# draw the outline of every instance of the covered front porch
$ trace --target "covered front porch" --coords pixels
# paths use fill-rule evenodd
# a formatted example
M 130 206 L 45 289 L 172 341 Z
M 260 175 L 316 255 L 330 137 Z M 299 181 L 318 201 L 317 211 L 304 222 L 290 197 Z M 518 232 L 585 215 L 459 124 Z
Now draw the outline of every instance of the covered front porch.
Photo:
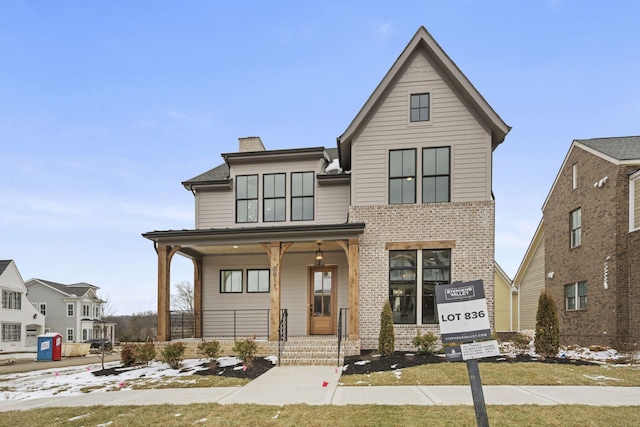
M 155 231 L 142 235 L 154 242 L 158 258 L 158 342 L 190 338 L 203 339 L 239 339 L 249 337 L 267 341 L 287 340 L 288 336 L 340 336 L 351 341 L 358 341 L 358 262 L 359 236 L 365 228 L 363 223 L 344 224 L 167 231 Z M 176 253 L 192 259 L 194 270 L 194 312 L 171 312 L 170 277 L 172 258 Z M 323 259 L 315 260 L 319 254 Z

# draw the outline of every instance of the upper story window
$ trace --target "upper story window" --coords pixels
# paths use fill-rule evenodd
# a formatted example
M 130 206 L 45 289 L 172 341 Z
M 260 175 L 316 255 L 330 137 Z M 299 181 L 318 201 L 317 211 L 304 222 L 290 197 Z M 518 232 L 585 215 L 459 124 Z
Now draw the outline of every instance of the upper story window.
M 400 204 L 415 203 L 416 197 L 416 149 L 406 149 L 404 150 L 391 150 L 389 153 L 389 204 Z
M 258 222 L 258 175 L 245 175 L 236 177 L 236 222 L 239 223 Z
M 74 304 L 72 303 L 67 303 L 67 317 L 73 317 L 74 315 Z
M 243 270 L 220 270 L 220 293 L 242 293 Z
M 570 217 L 570 227 L 571 231 L 570 240 L 570 247 L 573 248 L 577 247 L 581 245 L 581 209 L 579 208 L 571 212 Z
M 572 166 L 572 189 L 576 189 L 577 187 L 577 163 L 574 163 Z
M 90 308 L 88 304 L 83 304 L 83 311 L 82 316 L 85 317 L 89 317 L 90 315 Z
M 282 173 L 276 174 L 267 174 L 263 175 L 263 221 L 268 222 L 285 221 L 286 217 L 286 209 L 285 205 L 286 195 L 286 174 Z
M 99 318 L 100 316 L 100 306 L 95 306 L 94 309 L 94 316 L 95 318 Z
M 565 310 L 585 310 L 587 305 L 587 281 L 580 282 L 571 284 L 565 286 Z
M 19 292 L 3 290 L 2 293 L 2 308 L 7 309 L 12 309 L 21 310 L 21 293 Z
M 423 149 L 423 161 L 422 166 L 423 170 L 422 193 L 422 203 L 437 202 L 450 202 L 450 147 L 439 147 L 437 148 L 427 148 Z
M 629 184 L 629 232 L 640 230 L 640 172 L 636 172 L 635 174 L 631 176 Z
M 423 93 L 421 94 L 411 94 L 410 99 L 410 122 L 430 121 L 430 93 Z
M 47 314 L 47 304 L 45 303 L 39 303 L 39 311 L 42 315 L 46 316 Z
M 259 269 L 255 270 L 249 269 L 247 272 L 247 293 L 269 293 L 269 269 Z
M 314 172 L 297 172 L 291 174 L 291 221 L 310 220 L 314 219 Z

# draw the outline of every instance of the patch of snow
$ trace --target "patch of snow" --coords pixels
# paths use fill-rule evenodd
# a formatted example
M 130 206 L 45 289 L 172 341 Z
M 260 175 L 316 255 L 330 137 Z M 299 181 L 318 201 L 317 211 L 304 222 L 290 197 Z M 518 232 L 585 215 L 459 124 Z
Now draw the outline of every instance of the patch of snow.
M 342 170 L 339 164 L 339 159 L 336 158 L 325 168 L 325 172 L 330 172 L 335 170 L 336 171 L 341 172 Z
M 583 374 L 584 378 L 585 377 L 596 381 L 601 380 L 619 381 L 623 381 L 620 379 L 614 378 L 601 375 L 589 375 Z
M 371 362 L 368 360 L 360 360 L 362 361 L 358 361 L 353 364 L 358 365 L 365 365 Z

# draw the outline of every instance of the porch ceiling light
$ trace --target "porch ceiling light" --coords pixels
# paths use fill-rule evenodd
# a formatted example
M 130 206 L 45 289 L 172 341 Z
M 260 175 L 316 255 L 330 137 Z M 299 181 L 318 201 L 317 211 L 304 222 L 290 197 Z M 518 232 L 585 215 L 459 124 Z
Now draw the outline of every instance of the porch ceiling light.
M 318 243 L 318 250 L 316 251 L 315 258 L 315 266 L 320 267 L 324 266 L 324 259 L 323 252 L 320 247 L 321 247 L 321 243 Z

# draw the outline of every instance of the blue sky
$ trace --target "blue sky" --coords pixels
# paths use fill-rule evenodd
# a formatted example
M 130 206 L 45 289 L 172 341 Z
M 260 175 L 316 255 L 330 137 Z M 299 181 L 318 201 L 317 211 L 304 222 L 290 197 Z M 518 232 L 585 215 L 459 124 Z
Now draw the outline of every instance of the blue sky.
M 237 150 L 237 137 L 260 135 L 268 149 L 321 146 L 335 147 L 335 143 L 419 27 L 423 24 L 512 130 L 494 154 L 494 193 L 496 200 L 496 259 L 512 278 L 540 220 L 542 205 L 573 138 L 638 135 L 640 119 L 640 3 L 633 1 L 435 1 L 214 2 L 210 1 L 1 1 L 0 8 L 0 259 L 13 259 L 25 280 L 34 277 L 65 283 L 86 282 L 99 286 L 121 315 L 156 309 L 157 260 L 152 243 L 140 236 L 146 231 L 194 228 L 194 197 L 179 184 L 221 163 L 220 153 Z M 172 284 L 192 279 L 191 263 L 177 256 L 173 263 Z

